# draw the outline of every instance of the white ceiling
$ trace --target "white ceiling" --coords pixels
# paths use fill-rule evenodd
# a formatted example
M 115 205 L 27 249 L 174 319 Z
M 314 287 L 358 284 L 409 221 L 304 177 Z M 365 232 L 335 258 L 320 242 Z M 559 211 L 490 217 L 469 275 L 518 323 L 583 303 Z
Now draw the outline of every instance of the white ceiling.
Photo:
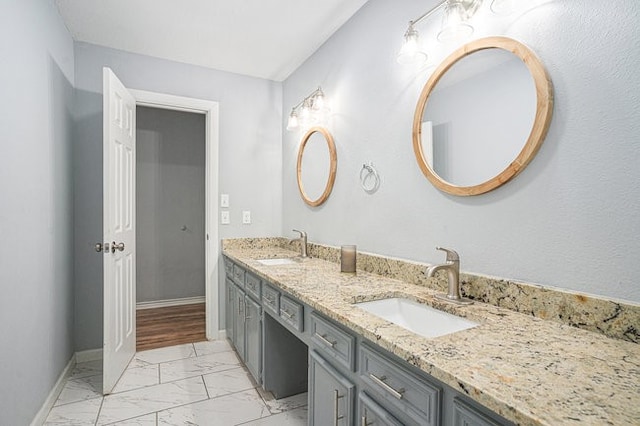
M 176 61 L 278 81 L 284 80 L 311 55 L 368 0 L 103 0 L 54 0 L 63 19 L 75 40 Z

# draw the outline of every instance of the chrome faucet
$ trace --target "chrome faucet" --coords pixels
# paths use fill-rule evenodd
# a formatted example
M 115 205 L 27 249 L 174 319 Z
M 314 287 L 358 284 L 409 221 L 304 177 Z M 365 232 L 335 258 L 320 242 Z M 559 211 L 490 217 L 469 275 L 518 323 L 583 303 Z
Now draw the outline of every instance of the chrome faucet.
M 446 262 L 442 264 L 433 265 L 427 268 L 426 273 L 426 277 L 433 277 L 435 273 L 441 270 L 447 272 L 448 282 L 448 294 L 440 294 L 436 295 L 436 298 L 457 304 L 464 305 L 472 304 L 474 302 L 469 299 L 461 297 L 459 277 L 460 262 L 458 253 L 453 250 L 440 247 L 436 247 L 437 250 L 445 251 L 447 255 L 446 258 Z
M 291 242 L 299 241 L 300 243 L 301 258 L 306 258 L 308 257 L 307 252 L 307 234 L 306 232 L 293 229 L 294 232 L 298 232 L 300 235 L 300 237 L 295 239 L 291 240 Z

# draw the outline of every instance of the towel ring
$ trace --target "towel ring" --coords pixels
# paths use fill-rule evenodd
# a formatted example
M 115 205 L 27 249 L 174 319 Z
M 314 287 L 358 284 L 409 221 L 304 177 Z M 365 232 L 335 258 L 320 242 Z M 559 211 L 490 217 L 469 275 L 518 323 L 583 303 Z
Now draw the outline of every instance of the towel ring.
M 360 172 L 360 180 L 361 186 L 365 192 L 370 194 L 375 193 L 378 189 L 380 185 L 380 178 L 377 172 L 372 163 L 364 164 Z

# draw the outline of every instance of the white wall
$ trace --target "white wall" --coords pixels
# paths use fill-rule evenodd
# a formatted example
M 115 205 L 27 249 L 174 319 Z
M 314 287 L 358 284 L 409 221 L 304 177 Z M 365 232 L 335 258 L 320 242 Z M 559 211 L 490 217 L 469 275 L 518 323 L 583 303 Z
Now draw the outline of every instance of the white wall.
M 0 109 L 0 232 L 2 239 L 0 251 L 0 425 L 25 425 L 31 422 L 74 352 L 73 319 L 72 231 L 72 144 L 74 60 L 73 43 L 52 2 L 39 0 L 3 0 L 0 15 L 0 91 L 2 98 Z
M 138 106 L 136 118 L 136 256 L 136 299 L 137 303 L 192 297 L 205 297 L 205 115 L 201 114 Z
M 281 233 L 281 129 L 282 87 L 281 83 L 188 65 L 101 47 L 84 43 L 76 43 L 76 96 L 78 108 L 77 133 L 75 137 L 74 180 L 76 184 L 75 211 L 76 346 L 78 350 L 102 347 L 102 257 L 93 252 L 92 245 L 102 237 L 102 100 L 102 66 L 109 66 L 127 87 L 219 102 L 220 113 L 219 184 L 220 193 L 230 194 L 231 225 L 220 226 L 220 237 L 268 236 Z M 253 223 L 249 225 L 241 225 L 241 212 L 244 208 L 251 210 Z M 219 312 L 220 324 L 224 324 L 224 312 Z M 224 288 L 221 282 L 220 291 L 222 296 Z M 222 267 L 218 276 L 223 277 Z
M 547 68 L 555 88 L 555 110 L 549 133 L 538 155 L 522 174 L 496 191 L 474 197 L 455 197 L 437 191 L 420 172 L 412 150 L 411 128 L 414 110 L 420 91 L 446 49 L 441 48 L 428 69 L 420 71 L 394 62 L 407 23 L 435 4 L 436 0 L 371 0 L 284 83 L 284 107 L 285 112 L 320 84 L 333 102 L 332 130 L 338 150 L 338 173 L 333 193 L 325 205 L 316 209 L 305 206 L 298 193 L 295 177 L 295 163 L 300 134 L 286 133 L 283 138 L 283 233 L 289 236 L 291 227 L 308 230 L 310 240 L 334 245 L 356 243 L 361 250 L 427 262 L 440 262 L 445 259 L 433 246 L 452 247 L 460 252 L 463 270 L 640 302 L 640 245 L 637 238 L 640 233 L 640 150 L 637 143 L 640 132 L 640 91 L 637 71 L 640 67 L 640 29 L 640 3 L 634 0 L 602 1 L 541 1 L 539 6 L 496 28 L 476 23 L 476 35 L 502 34 L 518 39 L 533 49 Z M 379 192 L 367 196 L 359 186 L 358 176 L 363 163 L 373 161 L 383 178 Z M 418 30 L 425 34 L 440 26 L 439 16 Z

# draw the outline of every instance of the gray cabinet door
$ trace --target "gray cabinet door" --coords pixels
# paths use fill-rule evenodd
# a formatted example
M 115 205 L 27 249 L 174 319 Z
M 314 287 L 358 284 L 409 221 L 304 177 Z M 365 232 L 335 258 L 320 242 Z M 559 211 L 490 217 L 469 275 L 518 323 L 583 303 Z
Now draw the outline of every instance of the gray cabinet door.
M 261 371 L 262 347 L 261 306 L 249 297 L 245 296 L 245 332 L 246 336 L 245 341 L 245 363 L 250 372 L 258 383 L 261 383 Z
M 234 311 L 233 328 L 233 342 L 237 352 L 244 361 L 245 357 L 245 304 L 245 293 L 235 285 L 234 292 L 234 300 L 233 307 Z
M 233 342 L 234 303 L 235 298 L 234 295 L 234 285 L 230 279 L 226 276 L 225 283 L 225 323 L 226 337 Z
M 344 426 L 353 425 L 354 398 L 355 386 L 334 368 L 316 352 L 312 350 L 310 354 L 309 377 L 309 426 Z
M 501 426 L 507 424 L 492 418 L 469 405 L 460 399 L 456 397 L 453 404 L 453 426 Z
M 372 399 L 365 393 L 361 391 L 359 395 L 359 424 L 369 426 L 403 426 L 403 424 Z

